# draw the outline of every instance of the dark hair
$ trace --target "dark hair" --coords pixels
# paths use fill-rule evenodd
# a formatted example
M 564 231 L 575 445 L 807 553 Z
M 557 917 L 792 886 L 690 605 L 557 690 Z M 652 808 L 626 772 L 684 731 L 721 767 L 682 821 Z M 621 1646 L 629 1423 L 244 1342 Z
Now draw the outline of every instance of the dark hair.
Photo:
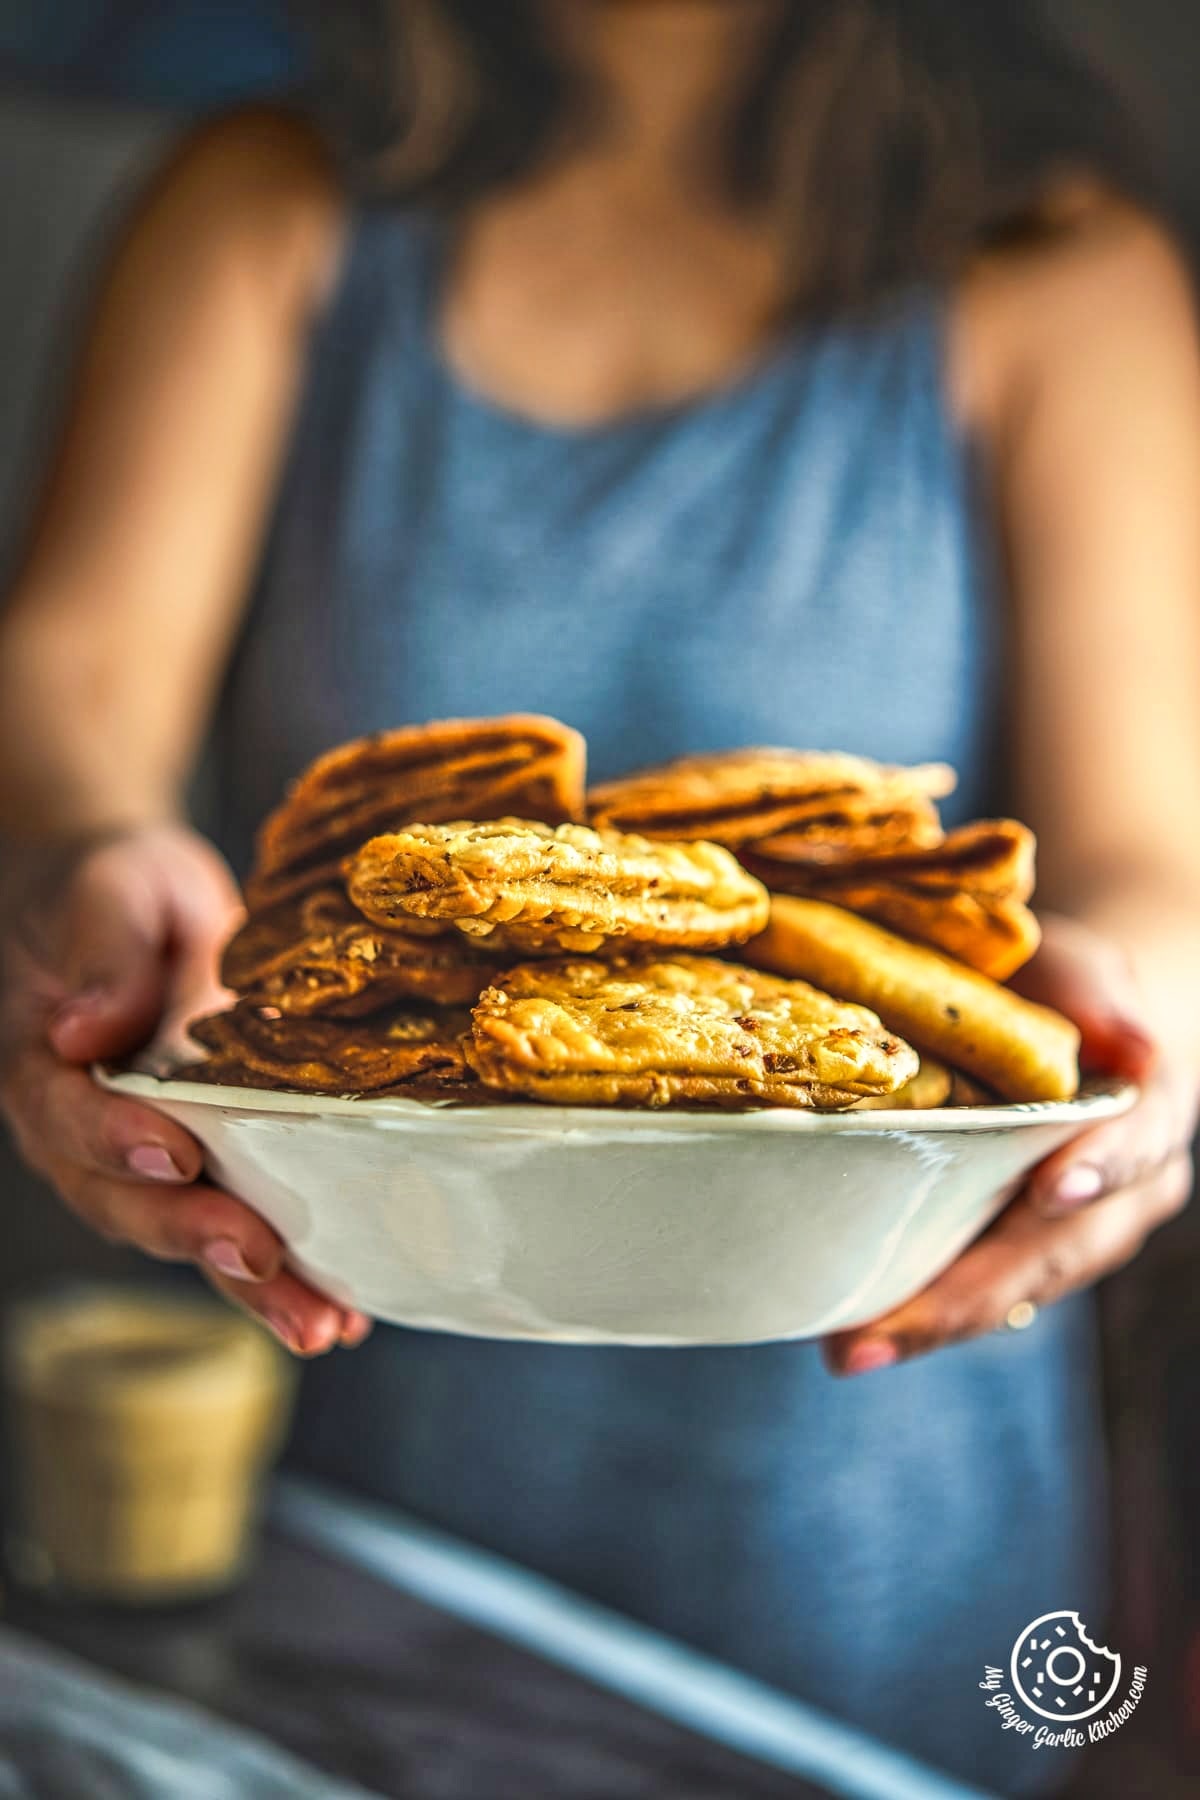
M 797 223 L 792 289 L 796 307 L 808 312 L 852 307 L 909 283 L 949 278 L 982 244 L 1046 228 L 1045 195 L 1058 179 L 1082 175 L 1144 200 L 1153 198 L 1153 183 L 1118 103 L 1104 81 L 1051 29 L 1038 0 L 786 0 L 726 132 L 721 176 L 731 198 L 782 207 Z M 595 118 L 595 99 L 553 51 L 542 0 L 319 0 L 301 8 L 317 46 L 318 105 L 351 182 L 398 197 L 453 209 L 513 182 L 560 152 Z

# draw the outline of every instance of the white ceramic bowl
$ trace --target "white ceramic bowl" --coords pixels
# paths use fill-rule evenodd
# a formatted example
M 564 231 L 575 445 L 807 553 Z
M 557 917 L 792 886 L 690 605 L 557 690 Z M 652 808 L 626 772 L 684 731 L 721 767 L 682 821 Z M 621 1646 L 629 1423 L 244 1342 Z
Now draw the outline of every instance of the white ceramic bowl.
M 211 1177 L 253 1205 L 281 1234 L 295 1270 L 337 1300 L 388 1321 L 473 1335 L 569 1342 L 687 1345 L 810 1337 L 871 1319 L 919 1290 L 987 1225 L 1036 1163 L 1085 1127 L 1124 1112 L 1137 1097 L 1131 1088 L 1097 1090 L 1072 1103 L 833 1115 L 775 1111 L 721 1115 L 537 1106 L 447 1107 L 397 1099 L 343 1100 L 215 1086 L 123 1073 L 100 1075 L 110 1089 L 143 1099 L 176 1119 L 203 1144 Z

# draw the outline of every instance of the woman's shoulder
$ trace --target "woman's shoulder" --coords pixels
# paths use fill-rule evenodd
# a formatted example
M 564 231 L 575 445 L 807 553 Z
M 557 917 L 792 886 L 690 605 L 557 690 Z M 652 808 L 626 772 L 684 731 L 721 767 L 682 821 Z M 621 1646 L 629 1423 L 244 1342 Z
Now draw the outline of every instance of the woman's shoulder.
M 142 238 L 153 255 L 163 258 L 185 253 L 202 280 L 206 274 L 270 305 L 308 315 L 318 310 L 336 275 L 344 227 L 345 201 L 332 161 L 315 130 L 301 116 L 278 109 L 248 107 L 209 121 L 184 135 L 156 173 L 131 224 L 131 235 Z
M 1096 385 L 1136 362 L 1155 387 L 1168 380 L 1172 369 L 1192 368 L 1196 353 L 1195 289 L 1186 256 L 1166 222 L 1131 201 L 1091 184 L 1075 183 L 1051 195 L 1035 230 L 980 257 L 960 285 L 954 309 L 950 365 L 951 394 L 956 410 L 966 423 L 986 434 L 999 431 L 1038 395 L 1082 377 Z

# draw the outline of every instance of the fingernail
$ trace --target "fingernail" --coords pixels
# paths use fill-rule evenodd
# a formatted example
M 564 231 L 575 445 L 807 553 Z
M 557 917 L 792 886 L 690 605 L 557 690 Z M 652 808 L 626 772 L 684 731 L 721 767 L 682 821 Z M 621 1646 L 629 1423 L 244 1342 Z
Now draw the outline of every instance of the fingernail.
M 288 1350 L 296 1354 L 302 1354 L 302 1347 L 299 1336 L 292 1322 L 285 1314 L 269 1308 L 260 1315 L 263 1321 Z
M 895 1344 L 882 1340 L 860 1342 L 851 1349 L 841 1366 L 841 1372 L 846 1375 L 859 1375 L 893 1365 L 899 1361 L 899 1353 Z
M 216 1271 L 228 1277 L 249 1281 L 258 1281 L 264 1278 L 254 1272 L 247 1263 L 238 1244 L 230 1239 L 217 1239 L 206 1244 L 202 1251 L 203 1260 Z
M 368 1318 L 360 1316 L 347 1324 L 341 1334 L 339 1341 L 342 1347 L 351 1349 L 359 1347 L 371 1333 L 374 1323 Z
M 132 1172 L 142 1177 L 160 1181 L 180 1182 L 186 1180 L 184 1173 L 164 1147 L 146 1144 L 137 1146 L 127 1153 L 126 1164 Z
M 1078 1164 L 1066 1170 L 1051 1189 L 1044 1202 L 1044 1210 L 1050 1214 L 1063 1214 L 1071 1212 L 1097 1199 L 1103 1191 L 1104 1180 L 1100 1170 L 1092 1165 Z

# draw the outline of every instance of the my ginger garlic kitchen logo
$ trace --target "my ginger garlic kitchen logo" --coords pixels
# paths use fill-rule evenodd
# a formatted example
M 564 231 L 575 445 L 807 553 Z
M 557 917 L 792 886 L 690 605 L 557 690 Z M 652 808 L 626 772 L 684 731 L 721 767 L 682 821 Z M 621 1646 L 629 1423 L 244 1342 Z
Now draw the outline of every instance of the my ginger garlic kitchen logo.
M 1141 1699 L 1147 1675 L 1146 1667 L 1136 1666 L 1123 1692 L 1121 1655 L 1093 1641 L 1077 1612 L 1060 1611 L 1044 1614 L 1024 1628 L 1013 1645 L 1008 1672 L 988 1664 L 980 1688 L 989 1695 L 985 1705 L 996 1711 L 1001 1728 L 1029 1738 L 1031 1747 L 1077 1749 L 1103 1740 L 1127 1721 Z

